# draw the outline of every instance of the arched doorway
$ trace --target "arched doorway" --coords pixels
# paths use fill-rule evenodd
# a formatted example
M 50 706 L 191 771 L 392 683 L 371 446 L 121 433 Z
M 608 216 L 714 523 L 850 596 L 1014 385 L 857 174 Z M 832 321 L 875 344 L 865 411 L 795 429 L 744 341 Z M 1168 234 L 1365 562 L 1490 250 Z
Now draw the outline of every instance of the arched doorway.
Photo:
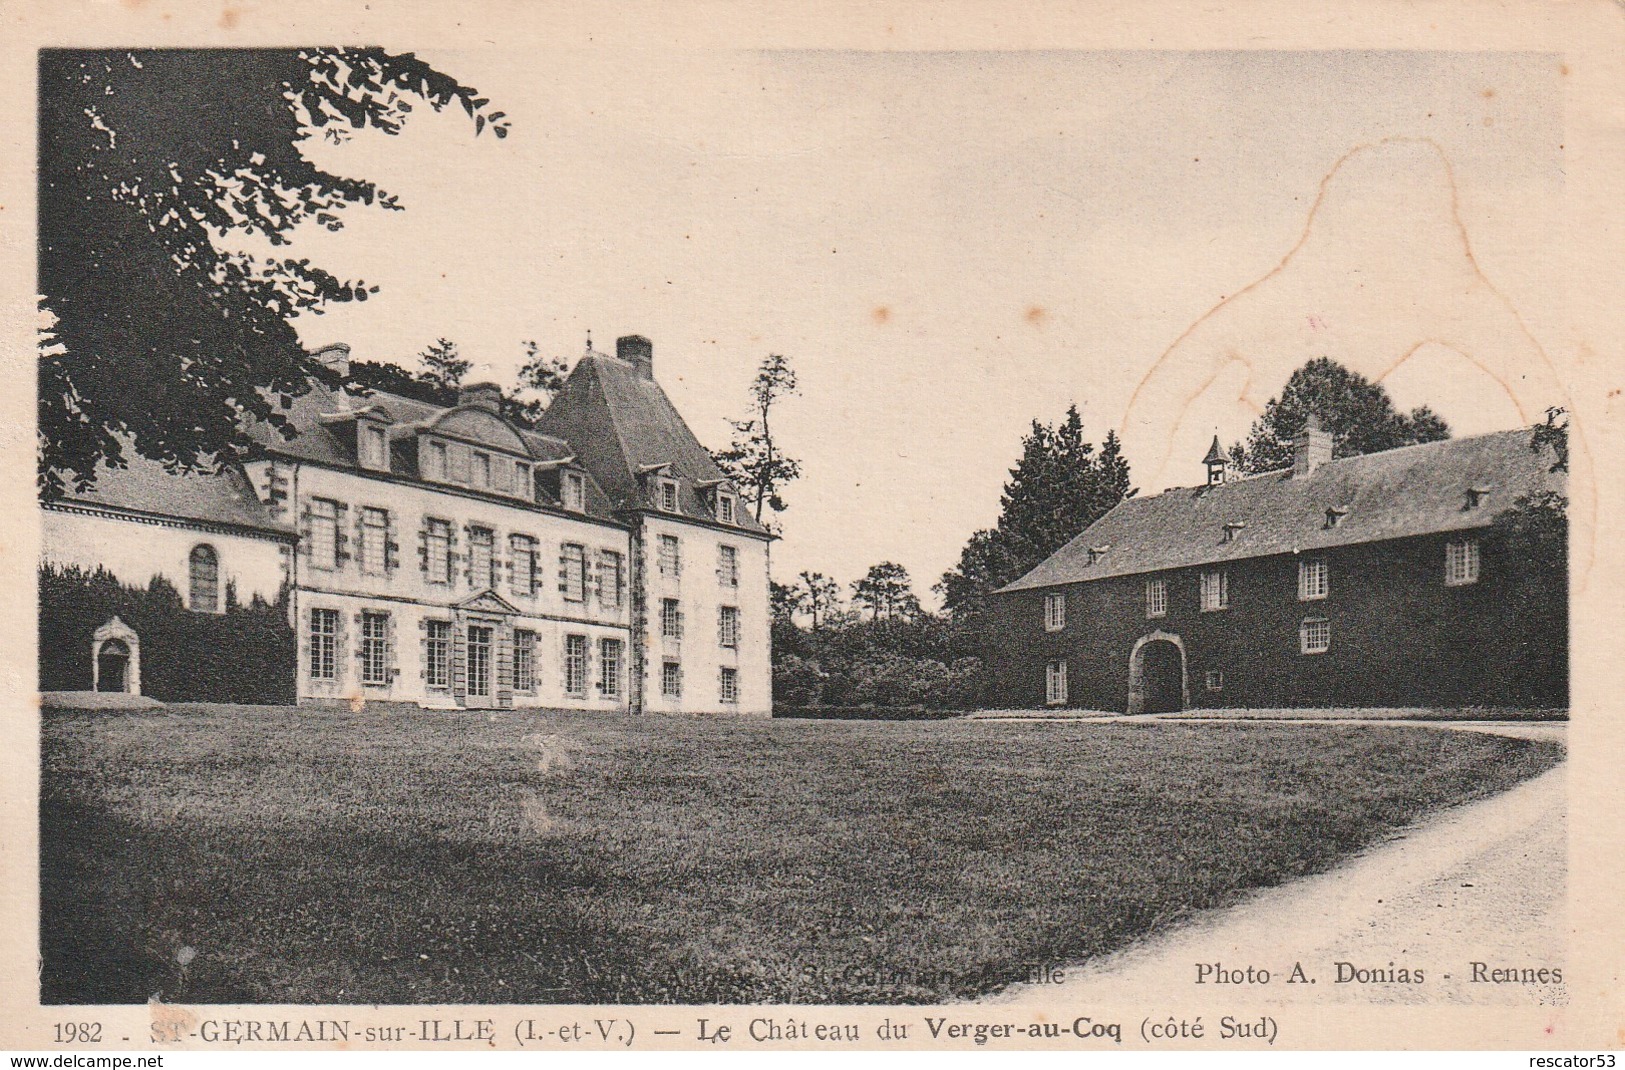
M 110 639 L 103 643 L 97 655 L 96 685 L 98 691 L 123 693 L 129 690 L 128 685 L 130 658 L 129 647 L 121 639 Z
M 1183 643 L 1179 636 L 1158 630 L 1136 641 L 1130 657 L 1128 713 L 1132 714 L 1180 712 L 1190 705 Z
M 116 616 L 95 631 L 92 637 L 92 691 L 141 694 L 140 651 L 139 636 Z

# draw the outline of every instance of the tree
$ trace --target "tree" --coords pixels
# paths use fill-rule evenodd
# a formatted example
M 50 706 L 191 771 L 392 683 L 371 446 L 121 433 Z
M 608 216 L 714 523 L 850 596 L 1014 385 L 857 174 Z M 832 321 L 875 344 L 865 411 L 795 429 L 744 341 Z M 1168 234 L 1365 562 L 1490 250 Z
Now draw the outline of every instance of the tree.
M 366 390 L 379 390 L 435 405 L 448 406 L 456 404 L 457 396 L 455 389 L 448 389 L 438 383 L 422 378 L 420 373 L 415 373 L 390 362 L 351 361 L 349 368 L 349 381 L 352 387 L 360 387 Z
M 977 612 L 986 594 L 1022 576 L 1135 491 L 1130 485 L 1129 467 L 1114 432 L 1108 432 L 1099 451 L 1083 437 L 1082 419 L 1073 405 L 1059 425 L 1047 425 L 1035 420 L 1022 442 L 1022 454 L 1002 492 L 1000 517 L 995 527 L 974 532 L 963 550 L 958 564 L 943 576 L 937 587 L 947 609 L 956 615 Z
M 360 129 L 397 133 L 416 103 L 462 106 L 480 133 L 488 124 L 500 138 L 509 127 L 476 91 L 413 57 L 370 48 L 310 49 L 43 50 L 39 58 L 38 216 L 37 271 L 46 330 L 41 333 L 38 375 L 38 459 L 41 496 L 92 484 L 97 463 L 122 464 L 124 445 L 177 471 L 212 470 L 218 458 L 248 445 L 244 424 L 252 418 L 289 432 L 283 402 L 337 376 L 304 353 L 290 321 L 300 312 L 319 313 L 328 303 L 364 300 L 377 289 L 361 280 L 343 280 L 304 259 L 233 252 L 246 238 L 283 246 L 301 225 L 341 228 L 344 209 L 361 203 L 398 211 L 402 204 L 371 181 L 329 173 L 313 165 L 299 149 L 308 136 L 340 141 Z
M 1290 467 L 1293 462 L 1293 441 L 1311 414 L 1318 417 L 1323 428 L 1332 434 L 1334 457 L 1362 455 L 1451 437 L 1447 423 L 1425 405 L 1406 415 L 1396 410 L 1385 388 L 1327 358 L 1314 358 L 1293 372 L 1281 394 L 1267 403 L 1264 412 L 1249 430 L 1246 446 L 1236 445 L 1231 452 L 1232 462 L 1245 472 L 1253 474 Z
M 417 378 L 452 394 L 461 386 L 463 379 L 472 366 L 471 362 L 461 357 L 456 343 L 442 336 L 421 352 L 418 357 L 423 367 Z
M 809 572 L 805 570 L 798 574 L 803 586 L 802 604 L 811 618 L 811 628 L 815 631 L 840 610 L 840 585 L 833 579 L 820 572 Z
M 854 603 L 869 610 L 872 620 L 914 619 L 922 614 L 920 604 L 912 589 L 912 583 L 905 566 L 888 561 L 871 566 L 865 576 L 852 584 Z
M 569 373 L 569 365 L 562 357 L 541 357 L 539 344 L 534 339 L 522 342 L 526 358 L 518 373 L 514 390 L 504 394 L 502 405 L 504 415 L 511 420 L 533 427 L 537 425 L 541 415 L 564 385 Z
M 772 353 L 763 361 L 749 389 L 755 415 L 745 420 L 731 421 L 735 435 L 729 448 L 714 456 L 718 465 L 737 485 L 743 500 L 752 508 L 757 521 L 762 523 L 764 506 L 778 513 L 787 508 L 781 493 L 784 486 L 800 476 L 800 462 L 782 453 L 772 431 L 769 417 L 778 400 L 798 394 L 797 376 L 784 356 Z

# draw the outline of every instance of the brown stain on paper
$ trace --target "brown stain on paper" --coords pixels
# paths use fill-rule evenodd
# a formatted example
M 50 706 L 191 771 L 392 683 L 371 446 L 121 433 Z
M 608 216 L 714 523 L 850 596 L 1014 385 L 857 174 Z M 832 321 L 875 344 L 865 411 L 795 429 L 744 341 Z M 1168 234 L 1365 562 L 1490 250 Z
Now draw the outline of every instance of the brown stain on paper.
M 1450 193 L 1450 221 L 1459 237 L 1460 247 L 1478 283 L 1497 299 L 1546 367 L 1558 389 L 1562 405 L 1573 414 L 1573 399 L 1552 361 L 1510 299 L 1490 281 L 1477 260 L 1460 211 L 1460 191 L 1450 160 L 1438 142 L 1428 137 L 1394 136 L 1356 145 L 1338 159 L 1321 180 L 1301 234 L 1288 252 L 1267 272 L 1233 294 L 1224 297 L 1197 318 L 1160 355 L 1135 386 L 1120 422 L 1125 423 L 1151 378 L 1196 330 L 1226 307 L 1282 274 L 1308 242 L 1332 181 L 1345 164 L 1366 150 L 1390 144 L 1426 145 L 1436 153 L 1442 165 Z M 1501 386 L 1517 407 L 1522 421 L 1528 425 L 1528 416 L 1510 384 L 1455 342 L 1430 338 L 1417 343 L 1379 377 L 1379 381 L 1405 363 L 1415 352 L 1430 341 L 1459 353 Z M 1169 425 L 1171 429 L 1181 425 L 1187 412 L 1222 370 L 1199 389 L 1185 396 L 1178 406 L 1178 415 Z M 1589 456 L 1581 426 L 1571 425 L 1571 455 Z M 1575 569 L 1578 590 L 1583 591 L 1585 578 L 1595 560 L 1595 539 L 1583 567 Z M 1594 516 L 1596 512 L 1596 488 L 1593 481 L 1585 486 Z M 1494 89 L 1485 89 L 1486 98 L 1494 97 Z M 1169 452 L 1173 449 L 1170 430 Z

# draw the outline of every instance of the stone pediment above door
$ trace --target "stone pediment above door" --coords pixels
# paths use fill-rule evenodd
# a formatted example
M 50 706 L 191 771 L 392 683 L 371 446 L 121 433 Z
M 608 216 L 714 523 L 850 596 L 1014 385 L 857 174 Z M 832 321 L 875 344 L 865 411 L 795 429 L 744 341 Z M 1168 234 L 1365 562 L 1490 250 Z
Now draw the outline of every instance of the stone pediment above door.
M 455 604 L 454 608 L 466 612 L 508 615 L 518 615 L 521 611 L 515 606 L 497 594 L 494 590 L 486 590 Z

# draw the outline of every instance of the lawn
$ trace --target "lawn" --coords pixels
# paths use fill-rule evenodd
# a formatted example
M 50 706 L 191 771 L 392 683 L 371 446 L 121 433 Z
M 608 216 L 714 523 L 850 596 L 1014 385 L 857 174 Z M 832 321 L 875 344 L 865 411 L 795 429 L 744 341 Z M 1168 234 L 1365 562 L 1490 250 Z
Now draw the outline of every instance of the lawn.
M 1556 745 L 1461 732 L 1382 726 L 757 721 L 744 719 L 178 707 L 142 714 L 47 712 L 43 725 L 42 880 L 44 1002 L 452 1002 L 926 1002 L 987 993 L 1022 977 L 1029 963 L 1071 963 L 1100 954 L 1190 912 L 1328 865 L 1433 808 L 1501 790 L 1562 760 Z

